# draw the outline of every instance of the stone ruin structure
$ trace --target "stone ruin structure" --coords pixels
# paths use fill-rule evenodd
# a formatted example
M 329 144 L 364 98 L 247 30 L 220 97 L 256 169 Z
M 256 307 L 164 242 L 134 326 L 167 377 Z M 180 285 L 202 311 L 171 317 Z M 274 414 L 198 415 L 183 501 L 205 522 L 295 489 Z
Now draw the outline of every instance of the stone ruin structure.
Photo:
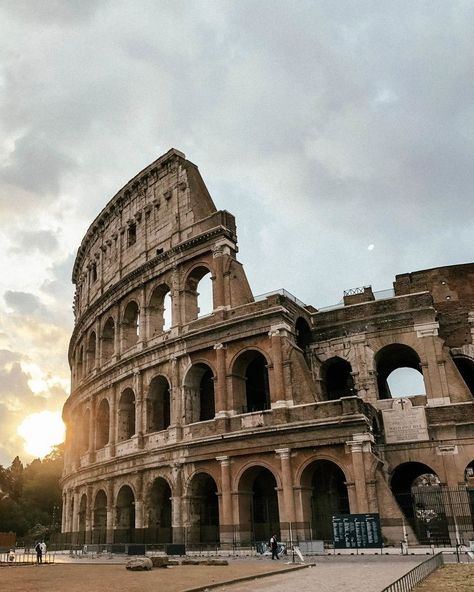
M 217 210 L 196 167 L 173 148 L 127 183 L 94 220 L 81 243 L 73 269 L 75 325 L 69 351 L 73 390 L 62 411 L 67 428 L 63 494 L 62 537 L 74 543 L 121 543 L 125 542 L 247 545 L 276 534 L 284 540 L 333 540 L 332 515 L 379 513 L 384 544 L 397 544 L 406 533 L 410 543 L 455 543 L 457 537 L 474 538 L 474 264 L 457 265 L 397 275 L 392 293 L 373 294 L 371 287 L 347 291 L 340 306 L 317 310 L 282 290 L 255 298 L 239 261 L 235 220 L 229 212 Z M 422 391 L 392 398 L 389 375 L 403 367 L 422 376 Z M 212 288 L 213 310 L 203 315 L 200 292 L 207 281 Z

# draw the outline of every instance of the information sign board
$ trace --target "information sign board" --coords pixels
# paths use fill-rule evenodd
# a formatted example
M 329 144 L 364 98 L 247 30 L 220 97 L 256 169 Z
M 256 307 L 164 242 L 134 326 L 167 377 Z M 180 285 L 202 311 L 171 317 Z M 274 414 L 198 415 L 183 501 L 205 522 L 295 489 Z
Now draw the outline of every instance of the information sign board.
M 367 513 L 365 514 L 335 514 L 332 518 L 334 542 L 334 547 L 337 549 L 379 548 L 383 545 L 382 540 L 379 515 L 378 513 Z

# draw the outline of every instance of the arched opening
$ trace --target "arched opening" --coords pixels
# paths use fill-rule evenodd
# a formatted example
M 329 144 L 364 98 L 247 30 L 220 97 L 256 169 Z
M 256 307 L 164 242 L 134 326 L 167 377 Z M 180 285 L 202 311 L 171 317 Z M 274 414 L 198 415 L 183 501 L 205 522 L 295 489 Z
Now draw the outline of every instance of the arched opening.
M 425 394 L 425 390 L 424 381 L 420 382 L 417 376 L 418 382 L 413 380 L 413 371 L 416 371 L 422 379 L 420 360 L 418 355 L 415 350 L 403 344 L 391 344 L 381 349 L 375 356 L 379 397 L 381 399 L 386 399 L 396 396 L 408 396 L 411 394 Z M 407 393 L 406 390 L 412 391 L 415 389 L 421 392 L 413 393 Z M 403 369 L 403 372 L 397 373 L 393 372 L 399 369 Z M 391 379 L 389 385 L 389 376 Z
M 308 347 L 312 341 L 312 336 L 310 327 L 306 320 L 301 317 L 297 319 L 295 326 L 296 338 L 296 343 L 299 348 L 305 353 Z
M 239 509 L 241 533 L 243 540 L 256 541 L 268 541 L 273 534 L 280 538 L 280 524 L 277 485 L 274 475 L 265 467 L 256 466 L 248 469 L 244 472 L 239 482 Z
M 190 526 L 188 530 L 188 541 L 192 543 L 215 543 L 219 542 L 219 510 L 217 490 L 217 486 L 213 478 L 207 474 L 200 473 L 193 477 L 189 490 L 188 500 L 189 506 L 189 514 L 188 518 Z
M 427 465 L 417 462 L 407 462 L 398 466 L 393 473 L 391 479 L 391 490 L 403 514 L 415 533 L 420 543 L 425 544 L 449 544 L 450 540 L 448 530 L 442 490 L 440 486 L 440 481 L 436 473 Z
M 134 542 L 135 536 L 135 501 L 132 489 L 129 486 L 125 485 L 120 488 L 117 498 L 116 509 L 116 526 L 114 536 L 114 541 L 117 543 Z
M 474 460 L 467 465 L 464 474 L 469 507 L 471 517 L 471 521 L 470 519 L 472 529 L 474 530 Z
M 96 334 L 93 330 L 89 336 L 87 351 L 87 370 L 89 374 L 95 369 L 96 363 Z
M 271 408 L 268 371 L 266 358 L 259 352 L 252 349 L 241 354 L 237 359 L 234 365 L 233 376 L 234 404 L 235 409 L 240 413 L 247 413 L 261 411 Z
M 112 357 L 114 353 L 115 341 L 115 326 L 113 318 L 109 317 L 106 322 L 103 328 L 102 335 L 102 363 L 107 363 Z
M 97 411 L 96 432 L 96 448 L 98 449 L 102 448 L 108 444 L 109 440 L 110 412 L 109 404 L 107 399 L 103 399 L 100 403 Z
M 123 339 L 124 349 L 128 349 L 137 343 L 139 337 L 140 327 L 140 317 L 138 304 L 134 301 L 130 301 L 126 306 L 123 317 Z
M 166 378 L 162 376 L 156 376 L 150 383 L 149 395 L 147 399 L 147 432 L 155 432 L 167 429 L 170 424 L 170 389 L 169 384 Z
M 473 396 L 474 394 L 474 361 L 469 358 L 459 356 L 453 358 L 455 364 L 461 376 Z
M 87 524 L 86 520 L 87 512 L 87 498 L 86 494 L 82 494 L 79 506 L 78 519 L 78 531 L 79 529 L 78 538 L 78 544 L 84 544 L 85 540 Z
M 149 325 L 148 333 L 151 338 L 166 331 L 171 327 L 171 314 L 172 310 L 171 295 L 169 287 L 165 284 L 161 284 L 155 288 L 149 301 L 148 314 L 148 321 Z
M 77 352 L 76 365 L 76 369 L 77 379 L 80 380 L 83 378 L 84 374 L 84 349 L 82 345 Z
M 162 478 L 158 478 L 154 480 L 149 493 L 148 505 L 148 519 L 147 542 L 160 543 L 165 543 L 172 542 L 172 512 L 171 499 L 172 495 L 170 487 L 166 480 Z
M 107 531 L 107 496 L 103 490 L 99 490 L 95 498 L 93 517 L 93 544 L 105 544 L 107 539 L 106 535 Z
M 341 468 L 333 462 L 328 460 L 316 460 L 303 470 L 301 481 L 303 500 L 303 510 L 305 522 L 309 527 L 308 537 L 314 540 L 333 541 L 332 515 L 337 514 L 350 514 L 349 501 L 345 475 Z
M 83 454 L 89 450 L 89 443 L 90 421 L 90 410 L 86 409 L 83 414 L 81 421 L 80 442 L 80 454 Z
M 185 391 L 185 415 L 187 423 L 192 423 L 200 421 L 205 421 L 214 419 L 215 415 L 215 407 L 214 376 L 212 370 L 207 364 L 201 363 L 193 365 L 189 370 L 184 381 Z
M 130 439 L 135 433 L 135 396 L 133 390 L 127 387 L 123 392 L 120 398 L 118 413 L 118 434 L 117 432 L 118 441 L 122 441 Z
M 185 283 L 185 321 L 188 322 L 213 312 L 213 290 L 211 272 L 207 267 L 199 266 L 191 271 Z
M 352 369 L 351 365 L 348 361 L 336 356 L 324 362 L 322 366 L 321 373 L 323 381 L 323 389 L 327 400 L 335 400 L 343 397 L 354 396 L 356 393 L 352 374 Z

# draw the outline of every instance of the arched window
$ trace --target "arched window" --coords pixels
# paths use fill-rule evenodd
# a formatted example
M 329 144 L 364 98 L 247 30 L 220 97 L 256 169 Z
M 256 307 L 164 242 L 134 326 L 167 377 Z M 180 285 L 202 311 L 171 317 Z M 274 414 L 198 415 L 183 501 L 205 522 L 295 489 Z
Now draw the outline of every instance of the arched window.
M 89 374 L 94 370 L 96 362 L 96 334 L 93 330 L 90 335 L 88 340 L 87 355 L 87 370 Z
M 321 374 L 323 381 L 323 390 L 327 400 L 335 400 L 343 397 L 354 396 L 356 393 L 353 378 L 351 373 L 352 369 L 351 365 L 348 361 L 336 356 L 324 362 L 321 369 Z
M 271 408 L 267 361 L 260 352 L 254 350 L 250 350 L 242 353 L 237 359 L 235 363 L 233 372 L 234 402 L 235 408 L 238 413 L 246 413 L 266 410 Z
M 171 542 L 172 538 L 171 525 L 172 527 L 172 514 L 171 499 L 172 495 L 170 487 L 166 480 L 162 478 L 158 478 L 154 480 L 150 491 L 148 503 L 148 539 L 157 543 L 162 543 Z
M 191 423 L 210 420 L 215 417 L 215 405 L 214 382 L 213 372 L 209 366 L 203 363 L 199 363 L 192 366 L 188 372 L 184 381 L 185 391 L 185 412 L 187 423 Z
M 296 336 L 296 343 L 301 350 L 305 352 L 307 348 L 310 344 L 312 340 L 312 336 L 310 327 L 306 320 L 301 317 L 297 319 L 295 326 Z
M 135 433 L 135 396 L 133 390 L 128 388 L 123 391 L 119 402 L 118 433 L 118 441 L 123 441 L 131 438 Z
M 377 374 L 378 390 L 380 399 L 387 399 L 392 397 L 425 394 L 425 388 L 418 354 L 411 348 L 403 344 L 392 344 L 383 348 L 376 354 L 375 359 Z
M 96 448 L 98 449 L 102 448 L 108 444 L 109 440 L 110 412 L 108 400 L 104 398 L 100 403 L 97 411 L 96 434 Z
M 140 330 L 140 317 L 138 304 L 134 301 L 130 301 L 127 305 L 124 312 L 123 321 L 123 336 L 124 348 L 127 349 L 133 346 L 138 341 Z
M 86 409 L 82 417 L 81 425 L 80 438 L 80 454 L 87 452 L 89 448 L 89 439 L 90 417 L 90 409 Z
M 80 380 L 83 378 L 84 374 L 84 349 L 82 344 L 77 353 L 76 361 L 77 375 L 77 379 Z
M 203 473 L 199 473 L 193 478 L 189 488 L 189 516 L 190 526 L 188 530 L 188 541 L 195 543 L 215 543 L 219 542 L 219 508 L 217 490 L 217 485 L 212 477 Z
M 452 358 L 461 376 L 469 390 L 474 396 L 474 361 L 470 358 L 459 356 Z
M 213 290 L 211 273 L 207 267 L 201 266 L 192 270 L 186 281 L 185 294 L 185 321 L 188 322 L 213 312 Z
M 171 317 L 172 313 L 172 306 L 171 293 L 169 288 L 165 283 L 155 288 L 149 301 L 148 316 L 148 330 L 150 337 L 160 334 L 170 329 L 172 321 Z
M 103 490 L 99 490 L 95 498 L 93 518 L 93 544 L 106 544 L 107 515 L 107 496 Z
M 106 322 L 103 328 L 102 335 L 102 363 L 106 363 L 110 360 L 114 353 L 115 343 L 115 324 L 113 318 L 109 317 Z
M 81 497 L 79 508 L 78 517 L 78 521 L 79 531 L 82 535 L 82 542 L 84 542 L 84 537 L 86 529 L 86 524 L 87 502 L 87 497 L 85 493 Z
M 150 384 L 149 395 L 147 401 L 147 432 L 154 432 L 164 430 L 168 428 L 170 424 L 170 389 L 169 384 L 166 378 L 162 376 L 154 377 Z
M 116 509 L 116 529 L 114 535 L 114 542 L 118 543 L 123 542 L 134 542 L 135 536 L 135 498 L 132 490 L 129 486 L 125 485 L 120 488 L 117 498 Z

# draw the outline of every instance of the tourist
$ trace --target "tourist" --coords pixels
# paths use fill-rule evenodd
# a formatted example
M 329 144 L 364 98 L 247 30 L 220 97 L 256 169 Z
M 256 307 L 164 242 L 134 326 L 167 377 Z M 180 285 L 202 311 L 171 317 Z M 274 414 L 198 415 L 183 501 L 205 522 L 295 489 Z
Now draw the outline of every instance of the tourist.
M 41 564 L 42 562 L 42 544 L 38 541 L 35 546 L 34 548 L 36 552 L 37 560 L 37 564 Z
M 270 546 L 272 554 L 272 560 L 276 559 L 278 560 L 279 559 L 278 554 L 278 547 L 277 538 L 275 534 L 271 537 L 270 542 Z

